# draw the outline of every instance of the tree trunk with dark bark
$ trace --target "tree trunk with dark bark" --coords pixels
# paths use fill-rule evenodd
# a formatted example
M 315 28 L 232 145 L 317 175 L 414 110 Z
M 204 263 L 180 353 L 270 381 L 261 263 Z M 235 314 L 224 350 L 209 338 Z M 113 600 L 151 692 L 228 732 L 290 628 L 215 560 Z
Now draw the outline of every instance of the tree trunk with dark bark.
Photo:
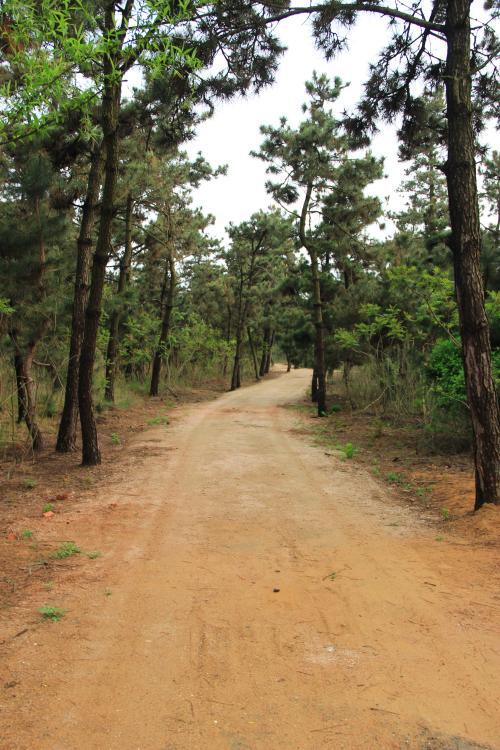
M 109 258 L 118 167 L 118 148 L 119 144 L 118 125 L 118 117 L 121 94 L 121 82 L 114 82 L 112 61 L 105 57 L 105 85 L 102 104 L 103 136 L 105 151 L 104 181 L 101 205 L 99 230 L 92 267 L 91 282 L 85 318 L 85 326 L 80 358 L 79 380 L 78 389 L 80 418 L 82 433 L 82 465 L 98 465 L 101 461 L 97 431 L 93 408 L 92 387 L 96 347 L 106 269 Z M 106 11 L 106 26 L 113 28 L 112 5 Z
M 17 422 L 19 424 L 25 420 L 26 414 L 26 394 L 23 375 L 23 367 L 22 356 L 16 352 L 13 359 L 16 378 L 16 387 L 18 411 Z
M 270 336 L 269 342 L 266 353 L 264 368 L 264 374 L 269 374 L 271 366 L 272 360 L 272 350 L 274 343 L 275 332 L 273 329 Z
M 300 239 L 310 258 L 311 264 L 311 274 L 313 297 L 313 319 L 315 330 L 315 343 L 314 347 L 315 357 L 315 362 L 312 386 L 312 400 L 317 402 L 318 416 L 326 416 L 326 387 L 323 309 L 318 261 L 317 253 L 313 243 L 309 241 L 306 235 L 306 221 L 312 194 L 313 186 L 310 182 L 306 190 L 306 194 L 301 212 L 299 228 Z
M 176 277 L 175 262 L 173 256 L 173 250 L 170 248 L 168 257 L 162 293 L 162 317 L 160 334 L 157 348 L 154 355 L 149 396 L 158 396 L 162 362 L 164 354 L 165 346 L 167 344 L 169 335 L 171 318 L 174 302 L 176 286 Z
M 76 437 L 78 417 L 78 382 L 81 348 L 85 325 L 85 310 L 88 298 L 92 252 L 92 233 L 102 177 L 103 163 L 102 145 L 98 144 L 92 154 L 88 178 L 86 194 L 82 210 L 80 228 L 77 243 L 77 258 L 75 278 L 70 345 L 64 404 L 57 437 L 56 448 L 57 452 L 68 452 L 76 449 Z
M 447 179 L 451 230 L 450 244 L 453 254 L 455 282 L 459 315 L 465 378 L 472 424 L 476 485 L 475 510 L 487 502 L 500 504 L 500 417 L 498 400 L 492 374 L 489 329 L 485 308 L 480 262 L 480 226 L 477 190 L 471 90 L 470 47 L 470 3 L 466 0 L 450 0 L 447 4 L 446 33 L 448 43 L 445 78 L 448 126 L 448 157 L 445 170 Z
M 255 378 L 258 382 L 260 380 L 258 363 L 250 327 L 248 325 L 247 329 L 248 339 L 252 357 L 254 368 Z
M 262 378 L 266 373 L 266 367 L 268 356 L 268 351 L 270 344 L 271 331 L 270 326 L 265 326 L 263 334 L 263 338 L 262 351 L 259 372 L 259 374 Z
M 119 342 L 120 327 L 123 317 L 123 310 L 120 308 L 121 300 L 130 280 L 130 272 L 132 257 L 132 220 L 133 200 L 132 195 L 129 191 L 127 198 L 125 220 L 125 242 L 124 251 L 120 262 L 120 266 L 117 290 L 118 306 L 111 312 L 109 327 L 109 336 L 106 357 L 106 372 L 105 399 L 114 404 L 114 393 L 117 364 L 117 358 Z

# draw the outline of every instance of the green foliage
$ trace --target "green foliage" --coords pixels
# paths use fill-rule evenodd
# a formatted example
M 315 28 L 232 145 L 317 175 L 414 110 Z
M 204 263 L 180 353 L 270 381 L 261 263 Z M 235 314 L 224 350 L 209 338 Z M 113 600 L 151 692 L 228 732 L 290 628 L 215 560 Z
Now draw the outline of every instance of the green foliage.
M 30 539 L 33 537 L 34 533 L 31 529 L 29 529 L 25 528 L 21 533 L 21 537 L 24 539 Z
M 63 543 L 59 548 L 51 553 L 49 557 L 56 559 L 64 559 L 81 553 L 81 549 L 73 542 L 69 541 Z
M 454 343 L 448 339 L 442 339 L 437 341 L 429 354 L 426 370 L 432 382 L 433 388 L 438 406 L 451 409 L 463 408 L 467 406 L 464 375 L 461 352 Z
M 52 512 L 54 509 L 54 504 L 50 502 L 47 503 L 43 505 L 42 511 L 43 513 Z
M 35 479 L 31 478 L 23 478 L 22 483 L 23 487 L 28 490 L 34 489 L 37 485 L 37 481 Z
M 121 439 L 118 433 L 114 432 L 112 433 L 111 434 L 111 441 L 114 445 L 118 445 L 121 444 Z
M 66 613 L 64 609 L 50 605 L 45 605 L 40 607 L 38 611 L 44 620 L 49 620 L 54 622 L 58 622 L 63 618 Z

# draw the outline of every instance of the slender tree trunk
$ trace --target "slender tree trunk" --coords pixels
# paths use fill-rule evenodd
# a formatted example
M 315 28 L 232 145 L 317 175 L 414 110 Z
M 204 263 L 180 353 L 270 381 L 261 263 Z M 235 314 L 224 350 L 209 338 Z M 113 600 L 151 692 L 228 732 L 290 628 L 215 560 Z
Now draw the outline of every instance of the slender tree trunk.
M 258 363 L 252 336 L 250 327 L 248 325 L 247 329 L 248 339 L 250 347 L 253 362 L 254 366 L 255 378 L 258 382 L 260 380 Z
M 269 342 L 266 353 L 264 368 L 264 374 L 268 374 L 270 370 L 271 366 L 272 356 L 272 350 L 274 342 L 275 331 L 273 330 L 270 335 Z
M 32 376 L 32 366 L 37 340 L 31 341 L 28 346 L 27 351 L 24 355 L 20 347 L 18 339 L 17 331 L 11 330 L 9 334 L 15 350 L 15 356 L 17 360 L 17 370 L 19 378 L 18 385 L 18 395 L 19 393 L 19 386 L 24 396 L 24 409 L 23 418 L 26 424 L 34 451 L 40 451 L 43 447 L 43 439 L 41 431 L 36 420 L 36 399 L 34 383 Z M 41 331 L 40 337 L 44 334 Z
M 311 400 L 313 403 L 317 403 L 318 397 L 318 379 L 317 370 L 315 366 L 313 369 L 311 384 Z
M 488 321 L 486 316 L 480 262 L 480 228 L 477 190 L 471 92 L 470 48 L 470 3 L 466 0 L 449 0 L 447 4 L 446 33 L 448 45 L 445 78 L 448 124 L 448 157 L 446 168 L 451 228 L 451 248 L 453 253 L 455 281 L 459 315 L 465 378 L 472 423 L 476 485 L 475 510 L 486 502 L 500 504 L 500 412 L 491 366 L 491 350 Z
M 43 446 L 43 441 L 42 434 L 36 420 L 36 400 L 34 382 L 32 375 L 33 352 L 31 352 L 23 359 L 22 368 L 22 374 L 26 396 L 26 406 L 25 421 L 31 438 L 33 450 L 38 451 L 42 450 Z
M 26 394 L 23 375 L 23 366 L 22 357 L 19 353 L 15 353 L 13 358 L 16 377 L 16 386 L 18 410 L 17 423 L 19 424 L 25 420 L 26 414 Z
M 299 228 L 300 241 L 309 253 L 311 264 L 311 273 L 313 293 L 313 305 L 314 311 L 313 318 L 315 329 L 315 370 L 317 381 L 317 401 L 318 416 L 324 416 L 326 412 L 326 389 L 323 311 L 319 270 L 317 253 L 313 244 L 309 242 L 306 233 L 306 221 L 312 194 L 313 185 L 309 183 L 306 190 L 306 194 L 301 212 Z M 314 376 L 312 394 L 314 394 Z
M 130 272 L 132 257 L 132 218 L 133 200 L 132 195 L 129 191 L 127 197 L 125 223 L 125 243 L 123 255 L 120 262 L 120 267 L 117 291 L 117 305 L 110 316 L 109 335 L 106 359 L 106 372 L 105 399 L 114 404 L 114 392 L 116 372 L 116 362 L 118 350 L 120 327 L 123 315 L 123 310 L 119 307 L 122 302 L 122 298 L 130 279 Z
M 238 325 L 236 333 L 236 340 L 234 360 L 232 374 L 230 391 L 235 390 L 241 386 L 241 350 L 242 342 L 241 327 Z
M 87 302 L 90 279 L 90 270 L 92 255 L 92 233 L 102 177 L 103 163 L 102 145 L 98 144 L 92 154 L 84 203 L 82 209 L 81 221 L 77 245 L 77 254 L 70 344 L 64 404 L 57 437 L 56 450 L 60 452 L 68 452 L 76 449 L 76 437 L 78 417 L 78 382 L 81 347 L 85 325 L 85 310 Z
M 118 166 L 118 149 L 119 145 L 118 124 L 118 117 L 121 93 L 121 83 L 114 82 L 112 61 L 105 58 L 105 87 L 102 104 L 103 136 L 106 157 L 104 169 L 104 181 L 101 205 L 99 230 L 92 267 L 91 282 L 85 320 L 85 326 L 80 358 L 79 381 L 78 387 L 80 418 L 82 433 L 82 465 L 98 465 L 101 461 L 96 424 L 94 415 L 92 393 L 93 373 L 106 267 L 108 262 L 113 220 Z M 113 22 L 109 20 L 110 12 L 112 20 L 112 5 L 106 11 L 107 20 L 106 25 L 112 28 Z
M 175 264 L 173 256 L 173 250 L 170 248 L 167 262 L 167 266 L 162 293 L 162 297 L 164 301 L 162 305 L 162 318 L 160 334 L 153 361 L 152 373 L 149 396 L 158 396 L 162 361 L 164 354 L 165 346 L 168 340 L 170 328 L 171 316 L 173 309 L 176 285 L 176 277 Z M 167 283 L 167 274 L 168 276 L 168 286 Z
M 265 326 L 263 336 L 262 352 L 260 364 L 259 374 L 262 378 L 266 373 L 266 367 L 268 350 L 270 342 L 271 331 L 269 326 Z
M 287 372 L 290 372 L 291 370 L 292 365 L 290 357 L 288 353 L 285 353 L 286 358 L 287 362 Z

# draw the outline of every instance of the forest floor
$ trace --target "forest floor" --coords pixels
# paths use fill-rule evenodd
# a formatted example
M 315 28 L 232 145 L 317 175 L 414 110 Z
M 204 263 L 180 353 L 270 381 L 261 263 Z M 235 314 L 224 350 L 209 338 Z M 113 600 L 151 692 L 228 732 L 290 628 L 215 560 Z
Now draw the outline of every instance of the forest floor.
M 17 560 L 0 612 L 0 749 L 5 750 L 366 750 L 414 748 L 420 750 L 500 748 L 500 577 L 497 508 L 487 508 L 470 518 L 455 486 L 442 500 L 437 479 L 426 474 L 431 462 L 411 463 L 404 446 L 389 442 L 390 428 L 376 440 L 364 438 L 357 420 L 340 411 L 327 420 L 314 420 L 301 404 L 311 373 L 298 369 L 215 399 L 163 411 L 156 402 L 133 434 L 107 446 L 117 457 L 96 471 L 77 469 L 74 455 L 63 473 L 60 457 L 47 456 L 31 470 L 37 485 L 29 487 L 15 470 L 10 477 L 10 502 L 2 503 L 1 558 Z M 37 609 L 45 605 L 66 611 L 58 621 L 43 620 Z M 70 540 L 81 551 L 64 558 L 53 554 Z M 55 515 L 43 518 L 41 504 L 52 498 Z M 349 460 L 348 441 L 356 450 Z

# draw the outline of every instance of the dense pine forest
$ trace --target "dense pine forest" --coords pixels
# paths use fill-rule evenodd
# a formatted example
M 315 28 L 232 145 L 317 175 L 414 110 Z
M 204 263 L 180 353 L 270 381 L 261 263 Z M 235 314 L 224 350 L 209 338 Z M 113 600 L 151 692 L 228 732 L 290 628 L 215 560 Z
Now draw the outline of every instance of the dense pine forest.
M 209 4 L 184 1 L 4 0 L 1 10 L 0 245 L 0 449 L 5 457 L 20 447 L 35 454 L 50 443 L 59 452 L 80 451 L 84 466 L 102 462 L 96 415 L 126 403 L 132 393 L 153 398 L 185 386 L 219 379 L 231 390 L 266 377 L 273 362 L 313 369 L 310 396 L 321 418 L 336 408 L 328 387 L 339 378 L 350 410 L 372 409 L 400 423 L 414 423 L 439 449 L 473 453 L 476 479 L 476 507 L 500 501 L 500 154 L 488 140 L 498 109 L 493 9 L 485 8 L 471 22 L 469 2 L 436 0 L 433 4 L 326 3 L 308 7 L 230 0 Z M 212 218 L 196 205 L 193 194 L 201 184 L 221 178 L 231 165 L 209 163 L 203 154 L 191 157 L 186 147 L 221 102 L 271 86 L 283 51 L 277 31 L 290 15 L 309 16 L 317 45 L 332 62 L 332 76 L 314 74 L 306 84 L 291 82 L 294 98 L 303 103 L 297 127 L 283 119 L 261 123 L 261 140 L 247 147 L 266 166 L 269 207 L 227 227 L 226 239 L 213 239 Z M 335 54 L 349 44 L 349 31 L 359 14 L 372 13 L 374 25 L 390 23 L 392 39 L 371 64 L 362 99 L 353 111 L 344 112 L 337 101 L 346 82 L 335 76 Z M 371 137 L 387 121 L 398 124 L 399 152 L 407 177 L 399 187 L 402 209 L 395 211 L 374 195 L 373 184 L 384 175 L 384 158 L 370 149 Z

